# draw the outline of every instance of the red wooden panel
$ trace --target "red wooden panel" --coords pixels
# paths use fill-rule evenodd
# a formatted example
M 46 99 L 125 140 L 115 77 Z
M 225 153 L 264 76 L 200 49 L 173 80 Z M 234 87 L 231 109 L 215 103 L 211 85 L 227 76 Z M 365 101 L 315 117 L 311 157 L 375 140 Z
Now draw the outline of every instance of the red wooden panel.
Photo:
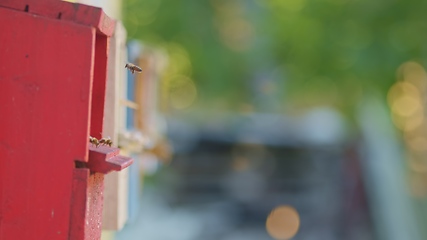
M 73 174 L 72 197 L 71 214 L 70 219 L 70 223 L 69 240 L 79 240 L 84 239 L 86 226 L 86 209 L 87 211 L 86 203 L 88 195 L 87 188 L 90 171 L 84 168 L 79 169 L 74 169 Z
M 75 24 L 66 21 L 54 20 L 39 16 L 0 7 L 0 151 L 2 158 L 0 162 L 0 239 L 68 239 L 74 160 L 87 161 L 87 140 L 89 128 L 90 96 L 96 30 L 90 27 Z
M 95 173 L 90 175 L 88 183 L 88 197 L 86 203 L 88 207 L 86 213 L 86 219 L 85 240 L 91 240 L 100 239 L 101 235 L 102 215 L 103 201 L 104 179 L 104 174 L 99 173 Z
M 95 54 L 95 66 L 94 73 L 92 101 L 91 116 L 91 123 L 90 132 L 91 136 L 99 139 L 103 137 L 101 134 L 103 131 L 104 107 L 105 103 L 106 83 L 107 70 L 108 54 L 108 50 L 109 38 L 105 37 L 106 36 L 96 35 Z
M 46 17 L 53 19 L 58 19 L 91 26 L 97 29 L 98 33 L 108 36 L 112 36 L 115 26 L 115 21 L 111 19 L 99 8 L 82 4 L 73 3 L 56 0 L 0 0 L 0 6 L 22 11 L 30 12 L 29 13 Z
M 71 222 L 69 240 L 89 240 L 100 239 L 101 234 L 102 216 L 103 199 L 104 179 L 104 175 L 100 173 L 96 173 L 90 174 L 88 169 L 83 168 L 74 170 L 73 193 L 73 202 L 71 214 Z
M 97 147 L 89 146 L 89 161 L 86 165 L 92 172 L 96 172 L 105 174 L 114 171 L 119 171 L 129 166 L 134 162 L 132 158 L 119 155 L 119 148 L 114 148 L 102 146 Z

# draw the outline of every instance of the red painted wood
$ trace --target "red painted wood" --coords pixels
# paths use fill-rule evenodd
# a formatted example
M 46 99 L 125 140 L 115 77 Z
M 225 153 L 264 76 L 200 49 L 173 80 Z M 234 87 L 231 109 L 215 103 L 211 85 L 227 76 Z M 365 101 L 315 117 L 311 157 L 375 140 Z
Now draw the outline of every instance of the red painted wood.
M 125 156 L 118 155 L 120 150 L 118 148 L 114 148 L 103 146 L 96 147 L 90 146 L 89 149 L 89 161 L 85 166 L 93 172 L 96 172 L 105 174 L 114 171 L 119 171 L 129 166 L 133 163 L 133 159 Z
M 104 180 L 104 175 L 100 173 L 89 174 L 89 169 L 82 168 L 82 169 L 74 169 L 73 194 L 73 204 L 71 208 L 71 222 L 69 240 L 89 240 L 100 239 L 101 235 L 102 215 Z
M 103 204 L 104 177 L 104 174 L 99 173 L 95 173 L 90 175 L 88 182 L 88 197 L 86 200 L 86 206 L 88 206 L 86 213 L 86 219 L 85 240 L 91 240 L 100 239 L 101 235 Z
M 91 150 L 88 158 L 88 133 L 99 139 L 103 128 L 103 123 L 109 39 L 114 30 L 114 21 L 108 18 L 99 8 L 53 0 L 0 0 L 0 34 L 0 47 L 0 113 L 0 153 L 2 157 L 0 161 L 0 239 L 100 239 L 103 196 L 103 173 L 122 169 L 132 164 L 132 159 L 118 155 L 120 149 L 103 147 Z M 78 164 L 89 168 L 75 168 Z
M 108 50 L 109 38 L 105 37 L 106 36 L 96 35 L 95 54 L 95 61 L 94 76 L 92 94 L 91 122 L 90 132 L 91 136 L 100 139 L 103 131 L 103 124 L 105 100 L 106 86 L 107 69 L 108 55 Z
M 53 20 L 40 16 L 0 7 L 0 79 L 0 107 L 2 114 L 0 118 L 0 151 L 2 155 L 0 182 L 0 239 L 68 239 L 74 163 L 75 160 L 87 161 L 88 148 L 87 143 L 89 127 L 89 114 L 91 81 L 94 64 L 93 52 L 96 32 L 94 28 L 65 21 Z
M 88 169 L 82 168 L 80 169 L 74 169 L 73 174 L 72 196 L 72 200 L 70 222 L 69 240 L 75 240 L 84 239 L 86 226 L 86 221 L 85 223 L 87 207 L 86 203 L 88 195 L 87 188 L 90 172 Z
M 28 13 L 45 17 L 52 19 L 59 19 L 63 21 L 69 21 L 71 22 L 94 27 L 98 33 L 108 36 L 112 36 L 115 28 L 115 21 L 110 18 L 99 8 L 81 4 L 66 2 L 58 0 L 0 0 L 0 6 L 20 11 L 24 11 L 27 9 Z

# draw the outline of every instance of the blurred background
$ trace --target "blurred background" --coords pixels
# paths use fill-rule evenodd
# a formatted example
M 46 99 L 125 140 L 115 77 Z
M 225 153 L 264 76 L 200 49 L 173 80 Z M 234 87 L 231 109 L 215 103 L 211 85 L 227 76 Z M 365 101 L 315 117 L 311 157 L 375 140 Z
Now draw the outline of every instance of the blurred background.
M 154 100 L 148 105 L 155 116 L 145 128 L 146 133 L 158 128 L 160 143 L 140 159 L 138 171 L 142 174 L 136 187 L 137 201 L 130 203 L 129 219 L 123 229 L 110 234 L 104 233 L 103 238 L 123 240 L 141 239 L 160 240 L 254 240 L 273 239 L 360 240 L 427 239 L 427 166 L 426 75 L 427 39 L 426 2 L 414 0 L 403 1 L 335 0 L 213 0 L 206 1 L 124 0 L 105 3 L 98 1 L 77 1 L 102 6 L 107 13 L 122 21 L 127 33 L 129 60 L 141 66 L 147 74 L 138 75 L 144 82 L 155 77 L 155 89 L 144 93 Z M 139 80 L 130 80 L 136 89 Z

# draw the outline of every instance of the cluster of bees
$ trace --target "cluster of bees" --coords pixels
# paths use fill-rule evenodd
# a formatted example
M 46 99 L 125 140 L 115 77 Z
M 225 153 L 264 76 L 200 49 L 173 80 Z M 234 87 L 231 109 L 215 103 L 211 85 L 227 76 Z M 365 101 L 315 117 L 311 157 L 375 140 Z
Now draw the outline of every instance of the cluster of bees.
M 108 145 L 110 148 L 113 143 L 111 139 L 109 138 L 103 138 L 99 139 L 89 136 L 89 141 L 91 144 L 96 146 L 97 148 L 100 145 Z

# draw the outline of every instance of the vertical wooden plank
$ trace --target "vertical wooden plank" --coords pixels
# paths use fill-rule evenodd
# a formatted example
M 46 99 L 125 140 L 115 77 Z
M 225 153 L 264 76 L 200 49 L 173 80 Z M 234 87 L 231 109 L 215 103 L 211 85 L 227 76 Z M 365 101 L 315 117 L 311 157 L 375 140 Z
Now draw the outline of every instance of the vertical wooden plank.
M 68 239 L 74 160 L 87 161 L 87 144 L 89 113 L 90 91 L 92 77 L 95 28 L 52 19 L 0 7 L 0 99 L 0 152 L 2 153 L 0 183 L 0 239 Z
M 88 182 L 88 196 L 86 204 L 87 204 L 86 219 L 85 240 L 92 240 L 101 238 L 102 216 L 103 202 L 104 178 L 104 174 L 98 173 L 94 173 L 90 175 Z
M 136 76 L 135 89 L 135 101 L 140 107 L 136 110 L 135 119 L 136 127 L 149 136 L 155 141 L 159 136 L 161 129 L 159 122 L 158 106 L 159 76 L 163 70 L 166 63 L 165 56 L 160 52 L 150 48 L 145 48 L 144 52 L 141 53 L 138 59 L 137 64 L 142 67 L 143 73 Z
M 128 223 L 132 224 L 133 223 L 135 222 L 139 214 L 140 207 L 140 203 L 142 191 L 142 180 L 143 178 L 139 164 L 142 159 L 142 157 L 137 155 L 135 155 L 134 160 L 138 162 L 137 163 L 132 165 L 128 168 L 129 174 L 129 187 L 128 185 L 129 190 L 128 199 L 129 197 L 128 204 L 129 202 L 128 211 Z
M 119 172 L 112 172 L 106 175 L 105 182 L 105 200 L 103 212 L 103 230 L 115 231 L 119 230 L 123 227 L 126 222 L 128 215 L 128 183 L 129 175 L 127 168 Z
M 120 93 L 121 86 L 123 83 L 123 78 L 125 69 L 124 66 L 125 63 L 123 55 L 125 54 L 123 47 L 126 43 L 126 32 L 122 24 L 119 21 L 116 25 L 116 29 L 114 34 L 111 39 L 110 45 L 108 66 L 109 65 L 106 90 L 107 92 L 105 106 L 104 131 L 103 136 L 110 136 L 116 145 L 118 141 L 119 124 L 120 101 L 123 97 Z M 105 176 L 105 199 L 103 213 L 103 230 L 111 230 L 116 231 L 122 228 L 127 220 L 128 204 L 128 170 L 124 169 L 123 171 L 117 172 L 113 172 Z
M 74 169 L 73 174 L 72 198 L 71 199 L 72 204 L 71 205 L 70 228 L 69 235 L 69 240 L 79 240 L 84 239 L 86 226 L 86 210 L 87 212 L 86 200 L 88 196 L 87 187 L 88 187 L 89 173 L 90 175 L 89 169 Z
M 119 105 L 120 95 L 120 86 L 122 83 L 123 79 L 124 63 L 122 55 L 122 47 L 125 43 L 126 33 L 123 26 L 119 22 L 116 26 L 116 30 L 114 35 L 110 38 L 110 42 L 108 64 L 108 68 L 106 86 L 106 95 L 104 109 L 104 119 L 103 136 L 108 136 L 112 139 L 115 144 L 117 144 L 118 138 L 118 131 L 117 126 L 119 121 L 119 111 L 120 103 Z
M 104 174 L 98 173 L 90 173 L 89 169 L 82 168 L 80 169 L 74 169 L 73 176 L 73 190 L 71 212 L 71 222 L 69 236 L 68 240 L 87 240 L 100 239 L 101 235 L 102 216 L 103 200 Z
M 109 38 L 105 36 L 97 34 L 96 36 L 95 49 L 95 64 L 94 68 L 92 96 L 91 115 L 91 120 L 90 133 L 92 137 L 101 138 L 101 134 L 103 131 L 104 109 L 106 86 L 108 56 Z
M 119 111 L 117 126 L 119 134 L 119 135 L 125 133 L 127 130 L 127 107 L 122 104 L 121 103 L 123 100 L 127 100 L 128 83 L 129 79 L 129 75 L 130 73 L 126 70 L 122 73 L 121 78 L 121 83 L 120 81 L 118 92 L 119 90 L 119 102 L 120 100 Z M 128 62 L 127 51 L 126 45 L 124 45 L 123 53 L 122 58 L 123 56 L 123 62 Z

